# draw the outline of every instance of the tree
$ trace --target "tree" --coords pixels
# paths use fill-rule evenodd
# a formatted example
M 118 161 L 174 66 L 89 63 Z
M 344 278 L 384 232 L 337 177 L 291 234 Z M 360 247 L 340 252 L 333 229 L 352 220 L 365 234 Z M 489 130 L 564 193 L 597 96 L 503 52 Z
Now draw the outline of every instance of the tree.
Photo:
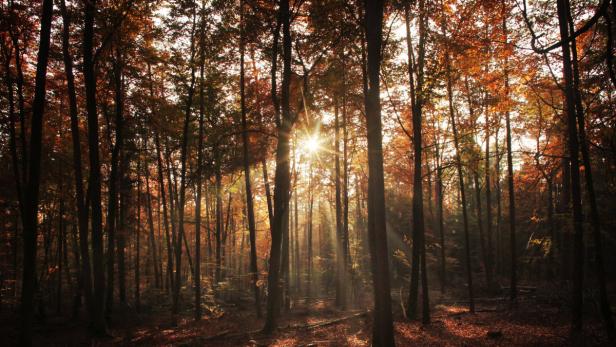
M 369 175 L 368 188 L 368 231 L 370 246 L 374 296 L 373 346 L 395 346 L 392 321 L 389 270 L 387 250 L 387 231 L 386 227 L 382 145 L 381 122 L 380 89 L 380 73 L 382 34 L 382 27 L 384 4 L 383 0 L 364 0 L 365 28 L 367 47 L 367 62 L 368 92 L 365 97 L 365 106 L 367 125 Z
M 25 346 L 32 344 L 31 335 L 31 329 L 33 317 L 34 294 L 36 285 L 36 261 L 38 217 L 39 193 L 41 170 L 40 171 L 42 143 L 43 120 L 46 96 L 46 79 L 50 42 L 50 37 L 53 9 L 53 0 L 45 0 L 42 5 L 40 37 L 37 58 L 35 93 L 32 105 L 32 111 L 29 168 L 24 207 L 24 216 L 22 216 L 24 249 L 23 280 L 21 299 L 21 309 L 22 319 L 19 344 Z
M 279 6 L 279 15 L 282 23 L 283 39 L 283 68 L 281 92 L 281 117 L 277 119 L 278 141 L 276 151 L 276 163 L 274 197 L 274 222 L 271 231 L 271 239 L 270 262 L 268 277 L 268 294 L 266 320 L 263 331 L 270 334 L 276 327 L 279 313 L 279 305 L 281 301 L 281 295 L 280 274 L 282 238 L 284 230 L 284 220 L 289 207 L 290 177 L 289 155 L 290 151 L 289 141 L 293 124 L 295 120 L 291 113 L 290 102 L 291 54 L 290 9 L 288 0 L 281 0 Z
M 72 56 L 70 54 L 70 28 L 71 18 L 64 0 L 62 0 L 60 4 L 63 21 L 62 42 L 63 58 L 67 83 L 67 90 L 69 98 L 70 119 L 71 127 L 71 134 L 73 146 L 73 168 L 74 172 L 77 216 L 78 221 L 80 254 L 82 267 L 79 283 L 82 288 L 88 312 L 92 315 L 92 284 L 90 262 L 90 254 L 88 242 L 88 213 L 85 201 L 86 197 L 84 195 L 80 136 L 78 115 L 77 100 L 74 77 Z
M 258 275 L 256 245 L 256 231 L 254 211 L 254 206 L 251 181 L 250 170 L 249 142 L 245 93 L 245 75 L 244 68 L 245 42 L 244 4 L 243 0 L 240 3 L 240 87 L 242 127 L 243 151 L 243 157 L 246 199 L 246 207 L 250 239 L 250 271 L 252 275 L 252 282 L 254 294 L 257 317 L 261 318 L 260 295 L 258 284 Z
M 508 107 L 505 112 L 506 130 L 507 156 L 507 176 L 509 203 L 509 221 L 510 243 L 511 262 L 510 279 L 510 299 L 513 304 L 517 296 L 517 264 L 516 247 L 515 196 L 513 172 L 511 121 Z M 502 4 L 503 14 L 503 21 L 502 25 L 505 47 L 508 47 L 507 38 L 507 4 L 504 0 Z M 506 57 L 503 64 L 504 70 L 505 97 L 509 98 L 509 75 L 508 60 Z
M 414 81 L 413 70 L 412 48 L 409 25 L 410 19 L 410 2 L 405 3 L 405 16 L 409 82 L 410 86 L 413 132 L 413 158 L 414 162 L 413 179 L 413 217 L 412 224 L 413 232 L 411 284 L 407 309 L 408 318 L 416 319 L 417 310 L 419 274 L 421 269 L 422 295 L 423 303 L 422 322 L 427 325 L 430 321 L 428 287 L 425 260 L 425 233 L 423 203 L 422 147 L 422 110 L 426 92 L 424 86 L 425 43 L 426 35 L 426 15 L 424 11 L 425 5 L 424 0 L 419 0 L 419 43 L 417 63 L 417 82 Z
M 196 5 L 192 3 L 192 24 L 190 46 L 190 58 L 189 62 L 190 74 L 190 80 L 187 93 L 184 112 L 184 118 L 181 147 L 180 172 L 180 184 L 179 197 L 178 216 L 178 233 L 175 246 L 176 254 L 176 258 L 175 262 L 176 266 L 175 278 L 173 294 L 173 302 L 172 311 L 175 316 L 179 311 L 179 304 L 181 284 L 182 280 L 181 278 L 182 242 L 185 238 L 184 233 L 184 226 L 186 191 L 187 184 L 186 180 L 189 133 L 189 126 L 191 119 L 191 108 L 192 108 L 196 76 L 195 70 L 196 41 L 195 43 L 196 31 Z
M 91 210 L 92 247 L 93 267 L 93 282 L 94 286 L 92 312 L 92 327 L 96 335 L 106 335 L 106 324 L 104 316 L 105 284 L 103 258 L 101 188 L 101 178 L 99 152 L 99 131 L 96 96 L 97 78 L 93 53 L 94 23 L 97 1 L 93 0 L 85 3 L 84 10 L 83 51 L 83 60 L 84 80 L 86 95 L 86 106 L 88 129 L 88 144 L 90 168 L 89 181 L 89 194 Z

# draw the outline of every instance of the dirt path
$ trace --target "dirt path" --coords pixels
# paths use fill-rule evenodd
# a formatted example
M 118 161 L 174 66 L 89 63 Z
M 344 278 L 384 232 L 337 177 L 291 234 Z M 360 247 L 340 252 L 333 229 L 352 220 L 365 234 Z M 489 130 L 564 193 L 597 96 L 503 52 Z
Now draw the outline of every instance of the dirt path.
M 334 303 L 327 299 L 316 299 L 308 303 L 302 302 L 281 319 L 280 329 L 271 336 L 264 336 L 258 332 L 263 323 L 246 307 L 224 303 L 207 317 L 197 322 L 192 319 L 189 310 L 174 324 L 165 306 L 152 308 L 148 314 L 136 314 L 128 308 L 114 316 L 111 326 L 112 338 L 92 340 L 86 333 L 87 327 L 82 324 L 72 323 L 60 317 L 49 319 L 45 325 L 39 325 L 35 332 L 34 343 L 41 345 L 149 346 L 370 346 L 371 316 L 365 309 L 341 311 L 332 308 Z M 588 318 L 583 337 L 575 344 L 569 335 L 568 313 L 551 303 L 543 303 L 532 298 L 519 304 L 517 309 L 511 311 L 505 303 L 490 299 L 478 303 L 478 313 L 469 314 L 465 307 L 450 300 L 444 300 L 433 308 L 432 324 L 425 326 L 418 322 L 408 322 L 396 313 L 395 329 L 397 346 L 595 346 L 607 346 L 600 323 Z M 16 331 L 9 328 L 13 323 L 3 316 L 3 329 L 10 340 L 14 337 Z

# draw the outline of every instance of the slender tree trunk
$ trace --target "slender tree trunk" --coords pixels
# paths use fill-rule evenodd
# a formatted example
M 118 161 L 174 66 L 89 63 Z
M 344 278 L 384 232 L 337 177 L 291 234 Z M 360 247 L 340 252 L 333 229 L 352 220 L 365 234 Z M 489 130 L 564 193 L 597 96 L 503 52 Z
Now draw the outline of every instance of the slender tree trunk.
M 241 27 L 240 46 L 240 86 L 243 146 L 244 175 L 245 179 L 246 203 L 246 211 L 248 224 L 250 243 L 250 267 L 252 287 L 254 294 L 257 317 L 261 318 L 260 294 L 258 284 L 258 271 L 256 247 L 256 226 L 254 212 L 254 205 L 252 193 L 252 185 L 250 173 L 250 164 L 249 141 L 247 119 L 245 88 L 245 71 L 244 67 L 245 45 L 244 22 L 244 0 L 240 1 L 240 23 Z
M 294 203 L 294 231 L 295 247 L 294 251 L 295 259 L 295 289 L 298 296 L 301 292 L 301 264 L 300 249 L 299 226 L 298 203 L 298 199 L 297 178 L 298 176 L 297 171 L 294 171 L 293 195 Z
M 139 150 L 137 162 L 137 222 L 135 230 L 135 257 L 134 261 L 135 281 L 134 286 L 135 294 L 135 307 L 137 312 L 139 313 L 141 308 L 140 281 L 140 243 L 141 221 L 141 160 L 142 154 Z
M 365 99 L 365 107 L 367 123 L 368 156 L 369 176 L 368 200 L 369 204 L 368 213 L 368 232 L 370 245 L 374 292 L 374 321 L 372 342 L 374 346 L 395 346 L 392 320 L 387 237 L 383 166 L 380 94 L 380 71 L 382 36 L 382 27 L 384 4 L 382 0 L 365 0 L 365 27 L 367 46 L 367 62 L 368 90 Z
M 150 188 L 149 179 L 149 166 L 146 160 L 145 170 L 146 188 L 146 206 L 149 230 L 149 239 L 150 257 L 152 261 L 154 276 L 155 288 L 162 288 L 161 274 L 159 273 L 158 262 L 158 257 L 155 237 L 154 228 L 153 214 L 152 201 L 152 196 Z M 145 148 L 144 152 L 147 153 L 147 148 L 146 144 L 148 139 L 144 139 L 144 146 Z
M 84 5 L 83 56 L 83 65 L 86 96 L 86 107 L 88 122 L 88 135 L 90 170 L 89 185 L 89 196 L 91 207 L 92 249 L 93 277 L 94 290 L 93 295 L 93 315 L 92 326 L 96 335 L 106 335 L 106 325 L 104 315 L 105 286 L 104 269 L 101 194 L 101 166 L 99 158 L 99 129 L 96 98 L 97 78 L 95 64 L 93 57 L 94 23 L 97 1 L 91 0 Z
M 405 14 L 407 50 L 407 56 L 409 67 L 408 71 L 411 94 L 412 119 L 413 127 L 413 155 L 414 162 L 412 222 L 413 226 L 412 262 L 411 285 L 407 309 L 408 318 L 415 319 L 417 315 L 418 297 L 419 289 L 418 289 L 420 270 L 425 268 L 425 260 L 421 259 L 425 253 L 425 232 L 423 202 L 422 150 L 422 111 L 424 99 L 423 83 L 424 73 L 423 75 L 425 51 L 425 25 L 424 0 L 419 0 L 419 40 L 417 70 L 417 82 L 414 82 L 412 49 L 410 33 L 410 3 L 405 3 Z M 427 324 L 430 320 L 429 313 L 429 300 L 427 288 L 427 274 L 422 272 L 422 297 L 424 301 L 423 307 L 428 309 L 423 312 L 423 323 Z
M 201 9 L 201 16 L 199 44 L 200 49 L 199 80 L 199 133 L 197 153 L 196 183 L 195 212 L 195 258 L 194 275 L 195 303 L 195 319 L 200 320 L 202 315 L 201 298 L 201 212 L 203 164 L 203 149 L 204 127 L 204 113 L 205 109 L 204 100 L 204 74 L 205 54 L 204 49 L 205 39 L 204 35 L 205 25 L 204 1 L 202 0 Z
M 494 263 L 493 254 L 492 215 L 492 200 L 490 166 L 490 126 L 491 128 L 490 119 L 488 114 L 486 111 L 486 122 L 485 133 L 486 131 L 485 159 L 484 168 L 485 172 L 486 216 L 486 229 L 487 243 L 485 260 L 487 283 L 489 289 L 491 290 L 495 288 L 493 280 L 493 265 Z
M 459 140 L 455 117 L 455 112 L 453 102 L 453 83 L 451 73 L 451 65 L 449 53 L 446 53 L 445 60 L 446 67 L 447 87 L 449 114 L 453 132 L 455 152 L 455 161 L 457 172 L 459 186 L 459 190 L 463 215 L 464 234 L 465 242 L 465 258 L 467 277 L 467 282 L 469 298 L 469 310 L 473 312 L 475 311 L 472 276 L 472 271 L 470 251 L 470 244 L 466 196 L 460 151 Z M 447 33 L 446 27 L 442 30 Z
M 120 161 L 122 166 L 120 170 L 122 177 L 120 188 L 120 205 L 118 233 L 117 243 L 118 267 L 118 292 L 120 303 L 125 306 L 126 302 L 126 265 L 125 260 L 127 227 L 126 214 L 130 207 L 129 198 L 130 200 L 130 179 L 128 171 L 129 164 L 129 157 L 125 158 L 121 158 Z
M 340 308 L 344 309 L 346 305 L 346 297 L 345 293 L 347 280 L 346 279 L 345 255 L 343 249 L 344 249 L 342 211 L 340 172 L 340 157 L 339 134 L 339 109 L 337 95 L 334 95 L 334 112 L 335 116 L 334 145 L 335 167 L 335 209 L 336 231 L 336 306 Z
M 506 128 L 507 156 L 507 176 L 509 203 L 509 221 L 510 243 L 511 264 L 510 279 L 510 302 L 515 303 L 517 296 L 517 266 L 516 241 L 515 200 L 515 196 L 513 172 L 512 147 L 512 140 L 510 114 L 508 108 L 505 112 Z M 504 69 L 505 99 L 509 98 L 509 79 L 508 60 L 506 56 L 503 63 Z M 507 14 L 506 4 L 503 0 L 503 29 L 505 50 L 508 46 Z
M 495 182 L 497 206 L 496 217 L 496 226 L 495 230 L 496 236 L 496 266 L 498 274 L 502 274 L 504 265 L 504 258 L 503 254 L 504 252 L 502 232 L 501 225 L 502 227 L 502 215 L 501 182 L 501 169 L 500 171 L 501 153 L 499 147 L 500 139 L 499 141 L 500 119 L 496 129 L 495 136 L 495 150 L 496 154 L 495 173 Z
M 491 285 L 491 277 L 490 273 L 488 269 L 489 265 L 489 262 L 487 254 L 487 249 L 483 227 L 483 214 L 482 209 L 481 190 L 479 178 L 479 173 L 475 172 L 473 176 L 474 185 L 475 193 L 476 208 L 477 224 L 479 235 L 480 246 L 483 264 L 486 277 L 486 288 L 490 289 Z
M 342 204 L 343 208 L 342 215 L 342 227 L 344 267 L 344 272 L 347 277 L 350 276 L 352 281 L 350 283 L 352 292 L 351 296 L 353 297 L 354 293 L 355 285 L 354 281 L 356 277 L 351 274 L 352 265 L 350 250 L 349 227 L 349 194 L 348 190 L 349 178 L 348 151 L 347 104 L 346 70 L 345 62 L 347 57 L 343 56 L 342 91 L 342 117 L 343 139 L 343 144 L 342 163 L 343 167 L 342 190 Z
M 189 126 L 191 118 L 191 111 L 193 100 L 195 82 L 196 78 L 194 61 L 195 57 L 195 46 L 196 10 L 193 14 L 191 34 L 190 63 L 191 75 L 185 107 L 185 113 L 182 136 L 180 160 L 180 186 L 178 208 L 178 231 L 176 247 L 176 268 L 173 295 L 172 313 L 176 316 L 179 312 L 179 306 L 181 283 L 181 270 L 182 240 L 185 238 L 184 233 L 184 219 L 186 192 L 186 179 L 189 133 Z
M 90 254 L 88 240 L 88 212 L 86 207 L 83 183 L 81 149 L 77 102 L 74 79 L 72 58 L 70 54 L 70 16 L 67 11 L 65 1 L 60 2 L 63 21 L 62 45 L 64 66 L 66 75 L 71 125 L 71 132 L 73 147 L 73 165 L 75 184 L 77 215 L 79 234 L 79 243 L 81 255 L 81 272 L 80 279 L 87 310 L 91 316 L 93 303 L 92 292 L 92 285 L 90 263 Z
M 263 177 L 266 197 L 268 212 L 268 218 L 269 224 L 271 229 L 273 225 L 273 208 L 272 204 L 271 191 L 269 182 L 267 165 L 266 160 L 266 155 L 264 155 L 261 162 L 262 166 Z
M 34 295 L 36 284 L 36 259 L 38 218 L 40 174 L 42 143 L 43 121 L 45 103 L 46 79 L 50 42 L 50 37 L 53 8 L 53 0 L 44 0 L 42 6 L 41 25 L 35 83 L 35 93 L 32 105 L 32 114 L 30 146 L 30 159 L 26 195 L 27 199 L 24 204 L 24 215 L 22 219 L 23 227 L 24 254 L 22 295 L 21 300 L 21 318 L 20 345 L 32 345 L 31 333 L 33 316 Z
M 445 289 L 447 285 L 446 270 L 445 234 L 443 207 L 443 173 L 440 149 L 440 145 L 437 140 L 435 147 L 436 163 L 436 189 L 437 211 L 438 226 L 440 242 L 440 280 L 441 294 L 445 294 Z
M 58 223 L 58 228 L 56 232 L 57 240 L 57 263 L 56 261 L 57 269 L 57 273 L 56 304 L 56 314 L 60 314 L 62 306 L 62 281 L 63 261 L 62 263 L 63 255 L 63 240 L 65 239 L 64 220 L 64 199 L 62 195 L 62 183 L 60 186 L 59 208 Z
M 117 209 L 119 178 L 122 176 L 120 158 L 122 157 L 123 133 L 123 101 L 122 78 L 122 58 L 117 47 L 118 52 L 113 63 L 114 74 L 115 102 L 115 143 L 113 147 L 111 158 L 111 167 L 108 191 L 107 224 L 107 264 L 107 281 L 106 306 L 105 308 L 107 317 L 111 314 L 113 305 L 114 279 L 115 253 Z

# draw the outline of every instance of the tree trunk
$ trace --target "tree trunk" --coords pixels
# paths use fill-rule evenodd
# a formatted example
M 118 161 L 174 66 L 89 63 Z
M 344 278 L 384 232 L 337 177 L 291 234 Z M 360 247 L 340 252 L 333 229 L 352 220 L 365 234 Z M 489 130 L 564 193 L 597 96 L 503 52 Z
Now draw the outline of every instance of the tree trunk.
M 114 279 L 115 251 L 116 216 L 117 210 L 119 178 L 122 176 L 120 158 L 122 157 L 123 127 L 123 101 L 122 78 L 122 65 L 121 56 L 119 52 L 120 48 L 117 48 L 117 52 L 113 64 L 113 69 L 115 93 L 115 143 L 113 146 L 111 158 L 111 168 L 108 186 L 108 192 L 107 223 L 107 264 L 107 281 L 106 306 L 105 308 L 107 317 L 111 314 L 113 305 Z
M 424 99 L 423 90 L 425 46 L 425 25 L 424 0 L 419 0 L 419 41 L 417 67 L 417 80 L 415 84 L 413 73 L 413 66 L 412 47 L 410 33 L 410 3 L 405 3 L 405 13 L 407 52 L 409 81 L 411 93 L 412 121 L 413 125 L 413 156 L 414 162 L 412 222 L 413 235 L 412 254 L 412 264 L 411 280 L 407 312 L 409 318 L 415 319 L 417 315 L 418 296 L 419 290 L 418 286 L 419 282 L 420 270 L 425 268 L 425 259 L 422 259 L 425 254 L 425 232 L 423 202 L 422 150 L 422 111 Z M 430 320 L 427 284 L 427 275 L 421 270 L 423 307 L 428 309 L 423 312 L 423 323 L 428 324 Z
M 149 230 L 149 240 L 150 256 L 152 263 L 154 274 L 154 281 L 156 289 L 162 287 L 161 275 L 159 272 L 158 261 L 158 257 L 155 237 L 154 228 L 153 214 L 152 201 L 152 196 L 150 188 L 149 179 L 149 166 L 146 160 L 145 167 L 146 191 L 146 206 Z M 144 141 L 144 153 L 147 153 L 147 137 Z
M 447 283 L 446 270 L 445 236 L 443 205 L 443 171 L 440 150 L 441 145 L 437 142 L 435 146 L 436 164 L 436 189 L 437 211 L 438 226 L 441 250 L 440 248 L 440 284 L 441 294 L 444 294 Z
M 464 179 L 462 168 L 458 133 L 456 124 L 454 107 L 453 102 L 453 84 L 450 57 L 447 49 L 445 56 L 448 102 L 449 114 L 454 138 L 455 156 L 455 161 L 457 172 L 459 186 L 459 190 L 463 215 L 464 234 L 465 242 L 465 258 L 467 277 L 467 282 L 469 298 L 469 309 L 472 313 L 475 311 L 472 276 L 472 271 L 470 251 L 470 244 L 468 220 Z M 445 22 L 443 22 L 443 33 L 447 36 L 447 30 Z
M 291 49 L 290 20 L 289 0 L 280 0 L 279 15 L 282 23 L 283 37 L 283 75 L 281 92 L 282 106 L 282 117 L 278 125 L 278 141 L 276 153 L 276 165 L 274 199 L 274 222 L 271 231 L 271 241 L 270 260 L 268 278 L 268 289 L 267 312 L 265 325 L 262 331 L 270 333 L 276 328 L 278 319 L 278 306 L 280 302 L 281 289 L 280 282 L 280 269 L 282 238 L 284 231 L 284 217 L 288 218 L 287 211 L 289 207 L 290 172 L 288 156 L 290 152 L 289 142 L 294 120 L 290 111 Z
M 590 207 L 590 213 L 593 239 L 595 247 L 595 269 L 598 281 L 600 308 L 604 324 L 610 340 L 614 340 L 616 336 L 611 308 L 606 287 L 606 279 L 603 249 L 601 231 L 601 225 L 594 185 L 589 147 L 585 129 L 584 111 L 582 101 L 577 53 L 576 40 L 572 39 L 571 46 L 574 90 L 579 141 L 582 157 L 588 200 Z M 571 33 L 575 32 L 569 4 L 567 4 L 568 21 L 569 29 Z
M 515 302 L 517 295 L 517 267 L 516 244 L 516 238 L 515 231 L 516 227 L 515 216 L 515 196 L 513 172 L 512 148 L 512 140 L 510 114 L 508 108 L 505 112 L 506 128 L 507 156 L 507 175 L 509 202 L 509 220 L 510 242 L 511 263 L 510 280 L 510 299 L 513 304 Z M 504 63 L 504 72 L 505 94 L 505 99 L 509 98 L 508 60 L 505 56 Z M 503 1 L 503 31 L 505 48 L 508 45 L 507 40 L 507 26 L 506 5 Z
M 382 26 L 384 5 L 382 0 L 365 0 L 365 27 L 367 46 L 367 60 L 368 92 L 365 98 L 365 107 L 367 123 L 368 156 L 369 176 L 368 200 L 369 204 L 368 213 L 368 232 L 371 252 L 374 295 L 374 322 L 372 343 L 376 346 L 395 346 L 392 320 L 387 238 L 383 166 L 380 94 L 380 72 L 382 33 Z
M 258 284 L 258 271 L 256 247 L 256 228 L 254 212 L 254 205 L 252 193 L 252 185 L 250 173 L 250 165 L 249 142 L 247 119 L 247 115 L 245 95 L 245 70 L 244 66 L 245 48 L 244 19 L 244 1 L 240 1 L 240 23 L 241 27 L 240 44 L 240 86 L 241 108 L 242 123 L 243 157 L 246 198 L 246 211 L 248 224 L 250 243 L 250 270 L 252 278 L 252 287 L 254 294 L 257 317 L 261 319 L 260 294 Z
M 141 160 L 142 154 L 139 150 L 138 154 L 137 165 L 137 222 L 135 232 L 135 257 L 134 261 L 135 281 L 134 286 L 135 294 L 135 310 L 139 313 L 141 308 L 140 291 L 140 242 L 141 220 Z
M 40 174 L 42 143 L 43 121 L 45 103 L 46 83 L 46 77 L 48 62 L 53 5 L 53 0 L 44 0 L 42 6 L 41 25 L 35 84 L 35 93 L 32 105 L 32 114 L 30 146 L 30 157 L 28 178 L 25 195 L 27 198 L 24 204 L 24 215 L 22 219 L 24 248 L 23 281 L 21 303 L 21 320 L 20 345 L 32 345 L 31 333 L 33 316 L 34 295 L 36 284 L 36 259 L 38 218 Z
M 202 315 L 201 298 L 201 211 L 202 189 L 202 177 L 204 173 L 202 169 L 203 163 L 203 149 L 204 127 L 204 72 L 205 56 L 204 47 L 205 15 L 204 3 L 202 0 L 201 9 L 201 16 L 199 44 L 200 49 L 199 80 L 199 132 L 197 152 L 196 183 L 195 212 L 195 256 L 194 275 L 195 303 L 195 310 L 194 314 L 196 320 L 200 320 Z
M 340 174 L 340 159 L 339 136 L 339 109 L 337 95 L 334 95 L 334 112 L 335 116 L 334 145 L 335 167 L 335 209 L 336 231 L 336 306 L 340 308 L 344 309 L 346 305 L 346 287 L 347 282 L 346 277 L 346 272 L 344 248 L 343 231 L 341 191 Z
M 180 170 L 180 186 L 178 206 L 178 229 L 177 242 L 175 246 L 176 252 L 176 265 L 175 280 L 173 294 L 173 299 L 172 312 L 175 317 L 179 312 L 179 306 L 181 283 L 181 269 L 182 241 L 184 238 L 184 219 L 186 192 L 186 179 L 188 148 L 189 126 L 191 118 L 191 111 L 193 100 L 195 81 L 196 80 L 194 58 L 195 60 L 195 39 L 196 17 L 196 10 L 193 14 L 191 34 L 190 62 L 191 72 L 189 87 L 185 107 L 185 113 L 182 136 L 180 160 L 181 167 Z
M 581 195 L 578 152 L 579 152 L 578 134 L 576 124 L 575 95 L 571 61 L 570 45 L 568 43 L 561 46 L 563 55 L 563 76 L 565 84 L 565 97 L 567 120 L 568 134 L 569 156 L 571 168 L 571 186 L 573 215 L 574 237 L 574 260 L 572 310 L 572 330 L 579 333 L 582 329 L 583 293 L 583 288 L 582 284 L 583 280 L 584 253 L 583 230 L 583 216 L 581 202 Z M 567 40 L 569 36 L 567 18 L 569 10 L 568 2 L 565 0 L 558 0 L 557 4 L 560 35 L 562 41 Z
M 221 253 L 222 231 L 223 227 L 222 214 L 222 200 L 221 185 L 222 175 L 220 171 L 220 167 L 219 156 L 216 162 L 215 174 L 216 206 L 215 210 L 216 218 L 216 228 L 215 237 L 216 241 L 215 256 L 215 274 L 214 281 L 216 285 L 221 281 L 221 263 L 222 257 Z M 215 147 L 215 154 L 219 150 Z
M 65 1 L 62 0 L 60 4 L 63 21 L 62 45 L 64 66 L 66 75 L 71 127 L 71 133 L 73 148 L 73 165 L 75 184 L 77 216 L 79 233 L 79 243 L 81 255 L 81 271 L 80 280 L 88 313 L 92 316 L 93 301 L 92 294 L 92 285 L 90 263 L 90 254 L 88 240 L 88 212 L 86 206 L 85 199 L 86 199 L 83 188 L 83 181 L 81 151 L 81 146 L 78 115 L 77 98 L 75 88 L 72 58 L 70 54 L 70 16 L 67 11 Z
M 88 138 L 90 167 L 89 188 L 89 196 L 91 207 L 92 246 L 93 280 L 94 287 L 92 327 L 96 335 L 106 335 L 106 325 L 104 315 L 105 285 L 103 247 L 102 222 L 101 191 L 101 166 L 99 158 L 99 129 L 96 99 L 97 78 L 95 64 L 93 56 L 94 24 L 97 0 L 91 0 L 85 3 L 84 12 L 83 49 L 83 65 L 86 96 L 86 107 L 88 122 Z
M 486 267 L 485 269 L 486 273 L 488 289 L 492 290 L 495 287 L 493 281 L 493 245 L 492 238 L 493 240 L 492 229 L 492 199 L 491 186 L 490 169 L 491 171 L 490 162 L 490 121 L 488 113 L 486 111 L 486 129 L 485 127 L 486 134 L 485 160 L 484 167 L 485 173 L 486 217 L 486 231 L 487 241 L 485 258 L 486 258 L 484 262 Z

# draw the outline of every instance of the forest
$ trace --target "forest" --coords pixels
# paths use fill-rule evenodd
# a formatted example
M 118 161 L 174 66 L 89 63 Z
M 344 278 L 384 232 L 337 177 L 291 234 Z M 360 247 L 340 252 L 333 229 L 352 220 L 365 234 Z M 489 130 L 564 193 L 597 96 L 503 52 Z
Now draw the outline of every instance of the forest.
M 616 0 L 0 0 L 0 337 L 2 346 L 612 346 L 616 344 L 616 103 Z

